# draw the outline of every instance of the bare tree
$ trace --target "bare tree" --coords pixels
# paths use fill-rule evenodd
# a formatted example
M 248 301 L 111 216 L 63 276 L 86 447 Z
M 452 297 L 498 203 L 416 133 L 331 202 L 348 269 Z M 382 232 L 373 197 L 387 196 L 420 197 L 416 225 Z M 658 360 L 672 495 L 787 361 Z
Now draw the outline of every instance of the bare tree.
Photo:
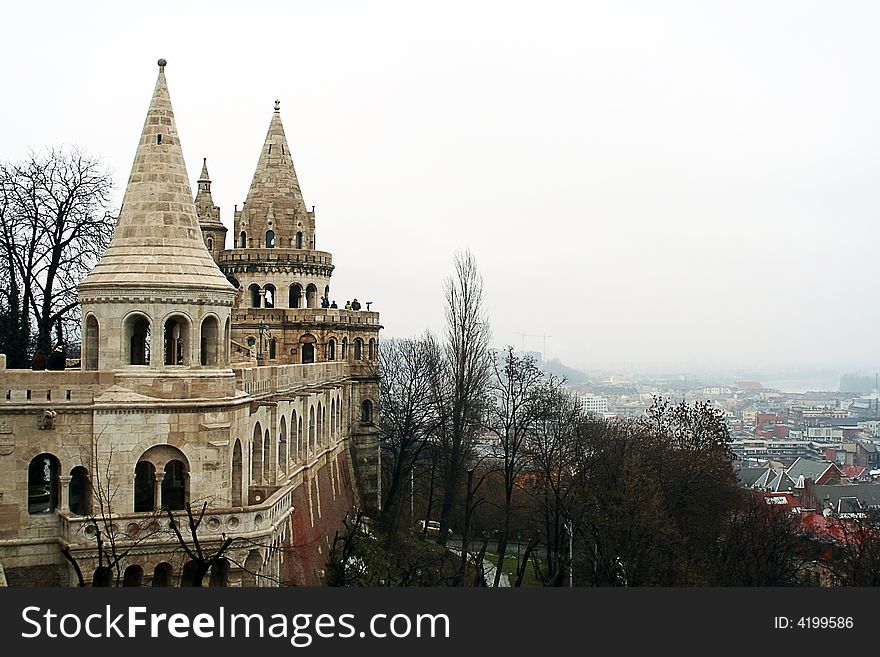
M 466 251 L 456 255 L 454 262 L 454 273 L 445 283 L 446 341 L 442 366 L 435 370 L 434 391 L 438 408 L 439 432 L 444 457 L 443 492 L 438 543 L 445 545 L 448 538 L 451 513 L 460 501 L 462 480 L 474 441 L 482 427 L 486 403 L 490 356 L 488 346 L 491 333 L 483 305 L 483 283 L 472 254 Z
M 513 493 L 519 477 L 528 460 L 525 451 L 528 436 L 533 429 L 541 408 L 539 395 L 543 374 L 536 365 L 534 359 L 528 356 L 517 356 L 509 345 L 501 358 L 493 358 L 487 429 L 497 437 L 502 465 L 504 492 L 504 514 L 497 547 L 498 558 L 493 585 L 499 587 L 510 530 Z
M 53 333 L 58 341 L 63 341 L 65 331 L 78 329 L 76 285 L 95 263 L 110 242 L 115 221 L 109 207 L 112 177 L 101 161 L 78 150 L 50 149 L 44 153 L 32 152 L 24 162 L 0 166 L 0 187 L 2 194 L 0 217 L 0 248 L 11 270 L 7 305 L 19 313 L 18 330 L 29 331 L 32 318 L 35 327 L 37 348 L 49 351 Z

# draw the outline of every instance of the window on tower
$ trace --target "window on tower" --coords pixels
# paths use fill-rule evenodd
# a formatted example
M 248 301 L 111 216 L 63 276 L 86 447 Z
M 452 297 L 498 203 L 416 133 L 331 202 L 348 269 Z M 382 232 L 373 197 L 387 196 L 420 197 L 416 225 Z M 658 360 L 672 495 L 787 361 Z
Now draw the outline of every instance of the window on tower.
M 266 236 L 265 242 L 266 248 L 274 248 L 275 244 L 275 234 L 273 230 L 267 230 L 265 238 Z

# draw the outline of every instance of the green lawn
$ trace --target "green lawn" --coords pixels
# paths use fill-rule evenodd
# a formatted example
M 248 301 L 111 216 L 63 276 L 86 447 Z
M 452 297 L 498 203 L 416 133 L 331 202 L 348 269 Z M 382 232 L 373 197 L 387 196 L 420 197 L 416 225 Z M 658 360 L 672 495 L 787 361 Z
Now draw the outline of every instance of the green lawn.
M 511 586 L 514 586 L 516 580 L 517 558 L 515 551 L 512 557 L 509 553 L 505 556 L 503 572 L 507 575 Z M 535 576 L 533 564 L 530 562 L 526 569 L 522 585 L 524 587 L 539 587 L 543 586 L 542 582 L 538 580 Z M 485 553 L 485 561 L 497 565 L 497 554 Z

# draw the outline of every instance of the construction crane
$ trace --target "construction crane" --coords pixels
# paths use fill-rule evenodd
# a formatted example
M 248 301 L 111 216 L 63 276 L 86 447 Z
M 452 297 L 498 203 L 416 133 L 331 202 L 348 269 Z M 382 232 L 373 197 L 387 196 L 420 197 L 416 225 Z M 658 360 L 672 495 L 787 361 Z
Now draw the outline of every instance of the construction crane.
M 539 338 L 543 338 L 543 342 L 542 361 L 546 362 L 546 344 L 547 340 L 553 337 L 545 334 L 540 335 L 528 334 L 524 332 L 516 332 L 513 334 L 521 336 L 521 342 L 522 346 L 521 351 L 525 353 L 525 337 Z

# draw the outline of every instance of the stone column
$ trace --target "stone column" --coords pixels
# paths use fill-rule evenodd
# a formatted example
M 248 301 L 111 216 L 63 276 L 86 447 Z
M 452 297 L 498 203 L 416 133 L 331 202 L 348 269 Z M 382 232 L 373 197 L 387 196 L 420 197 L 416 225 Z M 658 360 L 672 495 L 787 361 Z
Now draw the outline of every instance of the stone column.
M 59 487 L 58 502 L 58 509 L 62 511 L 69 511 L 68 503 L 69 505 L 69 487 L 72 477 L 68 475 L 66 476 L 58 476 Z
M 165 473 L 164 471 L 160 472 L 156 472 L 155 476 L 154 491 L 154 510 L 160 510 L 162 507 L 162 497 L 161 493 L 162 483 L 164 479 Z
M 260 308 L 264 308 L 266 307 L 265 302 L 266 294 L 266 290 L 261 288 L 260 291 Z

